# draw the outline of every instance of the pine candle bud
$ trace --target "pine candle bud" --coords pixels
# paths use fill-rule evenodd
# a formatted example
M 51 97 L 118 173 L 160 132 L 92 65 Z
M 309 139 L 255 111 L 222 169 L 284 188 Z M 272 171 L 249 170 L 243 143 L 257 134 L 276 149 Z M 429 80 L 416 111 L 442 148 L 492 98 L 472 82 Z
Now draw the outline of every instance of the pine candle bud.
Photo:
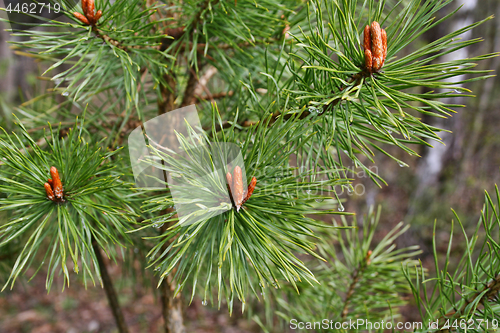
M 365 54 L 365 68 L 370 72 L 372 71 L 372 67 L 373 59 L 372 55 L 371 50 L 367 49 L 364 50 Z
M 85 16 L 78 12 L 74 12 L 73 15 L 77 18 L 83 23 L 87 25 L 91 25 L 90 24 L 88 20 Z
M 232 191 L 233 193 L 233 198 L 238 212 L 241 207 L 243 203 L 244 196 L 245 196 L 243 184 L 242 171 L 240 167 L 236 166 L 233 173 L 233 187 Z
M 54 194 L 51 185 L 49 183 L 45 183 L 44 186 L 47 195 L 48 196 L 46 197 L 52 201 L 56 200 L 55 199 Z
M 382 28 L 381 32 L 383 48 L 383 56 L 382 67 L 386 59 L 387 53 L 387 34 L 385 30 L 383 29 Z
M 87 0 L 87 17 L 89 21 L 92 25 L 95 24 L 94 18 L 95 8 L 94 0 Z
M 367 266 L 368 265 L 372 264 L 371 263 L 371 260 L 372 250 L 368 250 L 367 254 L 365 258 Z
M 56 198 L 61 199 L 62 199 L 63 195 L 63 188 L 61 180 L 57 169 L 53 166 L 50 169 L 53 185 L 52 185 L 54 193 Z
M 372 66 L 373 70 L 378 71 L 382 66 L 383 60 L 383 49 L 382 34 L 380 26 L 378 22 L 374 21 L 371 26 L 371 34 L 372 50 L 373 61 Z
M 363 44 L 365 56 L 365 66 L 367 70 L 371 72 L 372 68 L 372 62 L 373 60 L 371 50 L 371 39 L 370 26 L 367 25 L 364 30 L 364 39 Z
M 102 11 L 100 10 L 95 13 L 95 4 L 94 0 L 81 0 L 81 4 L 83 11 L 83 16 L 81 13 L 75 12 L 72 14 L 82 22 L 87 25 L 95 26 L 95 25 L 102 15 Z
M 84 15 L 87 16 L 88 12 L 88 0 L 81 0 L 81 4 L 83 11 Z
M 232 176 L 230 172 L 227 172 L 226 177 L 227 182 L 229 191 L 229 194 L 232 198 L 232 193 L 233 183 Z
M 256 185 L 257 181 L 256 177 L 252 177 L 250 184 L 249 183 L 247 193 L 243 201 L 244 204 L 251 196 L 252 195 Z
M 97 22 L 101 17 L 102 15 L 102 11 L 100 10 L 98 10 L 96 14 L 94 20 L 96 24 Z
M 227 184 L 231 187 L 230 188 L 233 186 L 233 182 L 231 173 L 229 171 L 226 175 Z
M 252 195 L 256 185 L 257 181 L 256 177 L 252 177 L 252 178 L 246 192 L 243 185 L 243 177 L 241 168 L 238 166 L 236 166 L 233 173 L 227 172 L 226 177 L 227 183 L 229 186 L 229 191 L 238 212 L 241 207 Z
M 370 26 L 367 25 L 364 29 L 363 47 L 365 56 L 365 67 L 368 72 L 375 72 L 379 71 L 382 67 L 385 61 L 387 54 L 387 35 L 384 29 L 381 28 L 378 22 L 374 21 Z

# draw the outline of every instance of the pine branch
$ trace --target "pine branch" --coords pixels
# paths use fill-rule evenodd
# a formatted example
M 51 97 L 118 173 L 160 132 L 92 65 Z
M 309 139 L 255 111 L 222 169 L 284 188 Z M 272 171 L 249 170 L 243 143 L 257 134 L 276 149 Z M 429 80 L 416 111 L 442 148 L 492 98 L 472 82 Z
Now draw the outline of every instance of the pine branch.
M 162 305 L 162 314 L 165 324 L 165 333 L 187 333 L 183 323 L 183 315 L 181 294 L 174 296 L 175 292 L 175 284 L 173 281 L 171 276 L 168 276 L 160 282 L 160 297 Z M 165 233 L 172 224 L 165 223 L 160 229 L 161 233 Z M 161 249 L 165 252 L 173 240 L 165 243 Z M 173 209 L 166 209 L 165 214 L 173 212 Z
M 174 284 L 170 277 L 162 280 L 160 286 L 160 297 L 162 305 L 162 315 L 164 319 L 165 333 L 185 333 L 185 329 L 183 323 L 182 312 L 182 303 L 179 295 L 173 297 Z M 158 99 L 158 114 L 160 115 L 175 110 L 175 87 L 176 82 L 172 76 L 168 75 L 166 78 L 171 86 L 167 87 L 161 86 L 162 98 Z M 162 234 L 166 231 L 170 225 L 166 224 L 161 229 Z M 170 243 L 166 243 L 162 248 L 163 252 L 167 249 Z M 168 209 L 162 212 L 162 215 L 171 212 Z
M 18 242 L 24 246 L 17 259 L 8 281 L 12 285 L 20 274 L 32 264 L 34 255 L 42 252 L 41 248 L 46 246 L 38 238 L 42 233 L 51 246 L 47 249 L 52 258 L 48 263 L 46 288 L 51 289 L 56 265 L 62 269 L 65 281 L 69 283 L 68 261 L 72 261 L 74 272 L 83 274 L 85 281 L 91 280 L 95 283 L 94 272 L 99 276 L 98 267 L 89 264 L 89 257 L 96 261 L 90 235 L 94 235 L 98 243 L 111 256 L 115 255 L 114 246 L 130 244 L 130 239 L 127 233 L 131 228 L 130 224 L 136 216 L 129 202 L 130 186 L 122 181 L 116 171 L 117 165 L 109 163 L 111 156 L 117 152 L 106 152 L 86 143 L 86 139 L 72 129 L 64 138 L 60 138 L 52 129 L 44 138 L 48 148 L 42 150 L 35 140 L 29 135 L 23 125 L 19 123 L 21 137 L 13 133 L 5 139 L 0 137 L 0 157 L 3 161 L 0 191 L 4 194 L 0 200 L 0 210 L 11 213 L 11 220 L 0 227 L 0 237 L 3 246 L 13 241 Z M 54 200 L 53 193 L 61 200 Z M 30 224 L 23 224 L 25 219 Z M 101 222 L 95 223 L 98 218 Z
M 174 294 L 173 284 L 164 280 L 160 286 L 160 296 L 162 304 L 162 315 L 165 321 L 165 333 L 186 333 L 186 330 L 183 324 L 183 319 L 182 304 L 181 295 L 173 296 Z
M 162 305 L 162 315 L 164 319 L 164 323 L 165 333 L 186 333 L 183 323 L 183 315 L 181 295 L 174 296 L 175 288 L 175 284 L 172 280 L 171 275 L 160 281 L 160 297 Z M 175 110 L 176 88 L 176 82 L 173 73 L 168 73 L 165 78 L 169 86 L 160 86 L 161 97 L 158 101 L 158 114 L 160 115 Z M 189 77 L 187 86 L 185 90 L 183 99 L 182 106 L 186 106 L 191 104 L 191 99 L 194 98 L 194 93 L 198 80 L 196 74 L 190 66 Z M 165 224 L 160 229 L 161 233 L 165 233 L 171 224 Z M 171 242 L 166 242 L 162 247 L 162 251 L 166 251 Z M 161 213 L 166 214 L 171 213 L 174 209 L 167 209 Z
M 351 299 L 355 292 L 358 283 L 365 270 L 369 263 L 370 257 L 370 251 L 365 257 L 359 264 L 352 276 L 352 281 L 349 286 L 348 290 L 345 297 L 343 308 L 341 315 L 341 319 L 344 320 L 346 319 L 349 311 L 349 306 Z
M 361 80 L 373 74 L 363 70 L 352 77 L 348 83 L 349 85 L 344 86 L 339 89 L 339 93 L 340 92 L 350 87 L 356 86 L 360 84 Z M 339 96 L 331 101 L 331 102 L 322 106 L 323 111 L 317 115 L 319 116 L 328 114 L 328 110 L 330 110 L 342 101 L 342 96 Z M 243 128 L 255 126 L 260 124 L 260 121 L 243 120 L 238 123 L 239 127 L 243 127 Z M 282 115 L 282 111 L 277 111 L 272 114 L 270 120 L 265 125 L 270 126 L 276 122 Z M 220 127 L 219 123 L 215 127 L 216 131 L 220 131 L 220 130 L 229 128 L 233 125 L 225 120 Z M 295 118 L 301 119 L 305 119 L 312 114 L 309 110 L 304 110 Z M 294 113 L 288 113 L 283 116 L 283 120 L 288 120 L 297 115 Z M 203 129 L 208 131 L 212 128 L 207 127 Z
M 265 45 L 279 42 L 281 39 L 273 38 L 268 38 L 264 39 L 260 39 L 253 42 L 243 42 L 234 44 L 230 44 L 224 43 L 218 44 L 213 42 L 211 43 L 196 43 L 196 52 L 199 54 L 204 54 L 206 50 L 216 49 L 223 50 L 240 49 L 257 46 L 258 45 Z M 157 48 L 161 51 L 164 51 L 168 49 L 173 42 L 172 38 L 165 38 L 162 43 L 163 44 Z M 178 46 L 173 53 L 180 51 L 192 50 L 194 46 L 193 42 L 189 42 L 187 46 L 184 44 Z M 174 39 L 180 38 L 183 35 L 168 35 L 174 37 Z M 290 40 L 285 44 L 289 45 L 294 42 Z
M 184 91 L 183 101 L 182 99 L 181 107 L 187 106 L 192 104 L 196 101 L 195 92 L 199 81 L 198 76 L 194 68 L 190 66 L 188 69 L 188 80 L 187 85 Z M 201 67 L 200 70 L 201 72 Z
M 100 38 L 104 41 L 126 52 L 130 52 L 130 47 L 126 46 L 122 44 L 118 41 L 114 39 L 113 39 L 106 34 L 104 33 L 100 30 L 94 25 L 93 27 L 92 25 L 92 31 L 95 33 L 96 37 Z M 132 46 L 132 48 L 141 48 L 143 47 L 137 46 Z
M 170 72 L 164 75 L 164 79 L 167 85 L 161 85 L 160 88 L 161 98 L 158 99 L 158 115 L 166 113 L 175 109 L 176 90 L 176 83 L 174 73 Z
M 334 322 L 344 322 L 361 318 L 368 322 L 391 321 L 399 316 L 398 309 L 407 303 L 406 293 L 410 291 L 400 263 L 414 265 L 419 262 L 413 258 L 422 252 L 415 246 L 397 249 L 395 245 L 396 239 L 408 230 L 409 226 L 403 226 L 402 222 L 388 232 L 383 239 L 373 240 L 380 218 L 380 209 L 376 212 L 370 207 L 369 215 L 364 216 L 362 224 L 359 224 L 355 217 L 349 224 L 343 216 L 340 223 L 334 221 L 333 226 L 346 228 L 344 229 L 325 230 L 318 245 L 318 252 L 329 261 L 315 265 L 312 261 L 308 263 L 321 285 L 311 286 L 304 283 L 300 284 L 300 297 L 296 296 L 293 289 L 285 285 L 282 290 L 276 290 L 272 293 L 278 304 L 276 314 L 285 320 L 288 327 L 291 319 L 306 322 L 315 322 L 327 317 Z M 358 330 L 344 330 L 348 332 L 361 332 L 369 328 L 358 326 Z M 333 329 L 320 328 L 317 332 L 333 332 Z M 275 324 L 274 320 L 267 324 Z
M 461 318 L 467 308 L 471 303 L 476 302 L 484 305 L 485 302 L 492 300 L 498 297 L 500 292 L 500 274 L 493 279 L 481 290 L 477 292 L 473 295 L 465 300 L 464 304 L 460 308 L 458 311 L 456 310 L 448 313 L 438 318 L 438 322 L 441 323 L 441 322 L 451 318 Z M 479 301 L 477 302 L 477 298 L 483 295 Z M 443 331 L 441 330 L 436 330 L 435 332 Z
M 226 98 L 227 97 L 231 97 L 234 95 L 234 91 L 227 91 L 229 92 L 212 93 L 211 92 L 209 96 L 208 93 L 206 96 L 198 95 L 196 95 L 196 98 L 201 101 L 212 101 L 212 102 L 218 99 Z M 227 124 L 229 125 L 226 121 L 225 124 Z
M 105 290 L 106 295 L 114 318 L 119 332 L 122 333 L 129 333 L 128 328 L 118 301 L 117 295 L 115 290 L 113 284 L 102 255 L 101 250 L 96 240 L 92 236 L 92 246 L 98 263 L 102 284 Z
M 457 327 L 456 322 L 469 323 L 470 319 L 477 326 L 476 319 L 480 319 L 486 322 L 499 319 L 497 308 L 499 303 L 500 285 L 500 268 L 498 259 L 500 255 L 498 240 L 498 231 L 500 227 L 499 207 L 500 203 L 500 192 L 495 185 L 496 198 L 494 202 L 489 194 L 485 191 L 485 203 L 482 208 L 479 220 L 472 236 L 466 233 L 464 226 L 456 212 L 452 210 L 465 239 L 465 251 L 456 265 L 455 271 L 450 271 L 449 267 L 454 229 L 454 224 L 452 220 L 448 244 L 448 250 L 442 267 L 438 265 L 439 260 L 436 248 L 436 221 L 434 224 L 433 243 L 436 278 L 425 277 L 426 273 L 421 263 L 415 270 L 415 276 L 411 278 L 409 267 L 404 267 L 404 272 L 418 307 L 421 312 L 422 322 L 437 322 L 437 327 L 428 327 L 436 332 L 444 330 L 462 332 L 467 330 L 461 325 Z M 425 282 L 435 280 L 434 286 Z M 478 331 L 483 331 L 484 327 L 481 327 Z

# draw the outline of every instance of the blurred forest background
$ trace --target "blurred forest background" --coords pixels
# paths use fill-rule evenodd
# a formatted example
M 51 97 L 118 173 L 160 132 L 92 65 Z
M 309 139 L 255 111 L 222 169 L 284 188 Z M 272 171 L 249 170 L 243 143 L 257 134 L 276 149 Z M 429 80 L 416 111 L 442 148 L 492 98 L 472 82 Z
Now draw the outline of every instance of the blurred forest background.
M 425 119 L 430 123 L 453 131 L 442 135 L 446 145 L 437 145 L 431 149 L 419 147 L 421 158 L 413 158 L 396 148 L 388 151 L 410 167 L 402 167 L 384 155 L 377 156 L 375 168 L 388 185 L 379 188 L 361 173 L 354 173 L 356 192 L 343 194 L 345 210 L 361 215 L 366 213 L 370 205 L 382 205 L 382 216 L 378 233 L 381 238 L 400 221 L 411 224 L 410 230 L 398 240 L 400 245 L 419 245 L 423 251 L 420 257 L 426 267 L 433 267 L 431 249 L 433 221 L 437 220 L 438 252 L 446 251 L 450 223 L 453 217 L 450 207 L 454 208 L 467 227 L 473 228 L 478 218 L 484 198 L 484 190 L 493 191 L 494 185 L 500 183 L 500 78 L 496 77 L 467 85 L 477 97 L 465 99 L 457 98 L 455 104 L 467 104 L 450 119 Z M 38 274 L 31 282 L 19 281 L 12 290 L 7 290 L 0 294 L 0 332 L 69 332 L 114 332 L 114 323 L 103 288 L 97 287 L 85 288 L 77 279 L 63 292 L 56 286 L 47 294 L 44 274 Z M 15 107 L 41 93 L 38 77 L 44 71 L 32 59 L 18 55 L 9 48 L 8 42 L 13 38 L 5 30 L 8 26 L 0 21 L 0 124 L 8 127 L 17 111 Z M 427 43 L 455 30 L 491 15 L 496 17 L 473 30 L 465 39 L 482 37 L 485 41 L 471 49 L 465 49 L 451 55 L 460 58 L 500 51 L 500 0 L 456 0 L 453 6 L 464 6 L 457 14 L 416 43 Z M 156 286 L 141 284 L 131 277 L 122 275 L 120 264 L 110 263 L 109 269 L 117 286 L 125 316 L 132 332 L 161 332 L 162 320 L 158 298 L 151 292 Z M 260 332 L 260 327 L 239 310 L 229 317 L 226 309 L 217 310 L 202 306 L 200 300 L 195 300 L 186 310 L 186 323 L 188 332 Z M 481 69 L 500 70 L 500 56 L 479 63 Z M 402 313 L 407 321 L 418 321 L 417 312 L 411 305 Z M 456 251 L 463 253 L 459 236 L 454 243 Z

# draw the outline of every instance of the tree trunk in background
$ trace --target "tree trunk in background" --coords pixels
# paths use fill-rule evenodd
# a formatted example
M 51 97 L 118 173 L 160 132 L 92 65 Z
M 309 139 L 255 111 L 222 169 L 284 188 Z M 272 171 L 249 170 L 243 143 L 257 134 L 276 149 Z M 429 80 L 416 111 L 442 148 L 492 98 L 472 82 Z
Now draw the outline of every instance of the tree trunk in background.
M 452 133 L 441 132 L 440 135 L 444 145 L 434 141 L 430 142 L 435 148 L 425 148 L 422 159 L 419 162 L 417 169 L 417 186 L 410 201 L 407 215 L 409 221 L 413 215 L 416 214 L 420 207 L 423 199 L 432 192 L 433 196 L 440 190 L 440 185 L 439 178 L 443 170 L 446 163 L 461 160 L 464 131 L 463 113 L 465 109 L 461 109 L 451 117 L 447 119 L 435 118 L 430 118 L 431 125 L 451 130 Z M 453 6 L 456 8 L 463 6 L 459 12 L 450 19 L 441 31 L 435 31 L 435 35 L 441 36 L 460 29 L 471 24 L 475 21 L 474 12 L 477 5 L 477 0 L 458 0 L 453 2 Z M 469 48 L 464 48 L 440 58 L 438 61 L 442 62 L 468 58 L 470 50 Z M 464 102 L 462 98 L 458 97 L 453 97 L 443 101 L 452 104 L 460 104 Z M 470 39 L 473 33 L 469 31 L 459 37 L 463 39 Z M 464 75 L 453 79 L 455 81 L 460 81 L 466 78 Z
M 463 180 L 469 175 L 474 173 L 474 168 L 477 164 L 476 153 L 481 147 L 485 125 L 485 120 L 489 113 L 496 113 L 495 105 L 497 105 L 498 99 L 495 89 L 498 89 L 499 80 L 496 78 L 490 78 L 475 85 L 474 91 L 478 98 L 475 100 L 471 111 L 474 113 L 470 123 L 470 133 L 464 150 L 463 159 L 456 180 L 459 185 L 458 193 L 465 193 L 467 183 Z M 496 19 L 489 22 L 486 31 L 480 35 L 484 35 L 486 47 L 483 53 L 491 53 L 500 51 L 500 22 L 498 18 L 500 18 L 500 2 L 491 0 L 481 6 L 483 9 L 478 8 L 478 18 L 485 17 L 494 14 Z M 500 68 L 500 56 L 486 60 L 484 68 L 493 69 L 498 72 Z
M 27 80 L 28 75 L 37 75 L 37 66 L 33 60 L 33 58 L 16 55 L 9 47 L 8 41 L 20 38 L 14 37 L 5 29 L 10 29 L 10 25 L 4 22 L 0 22 L 0 116 L 9 119 L 11 118 L 11 113 L 10 104 L 18 105 L 21 101 L 20 91 L 24 95 L 23 98 L 28 96 L 33 97 L 30 93 L 30 87 Z M 2 14 L 2 17 L 7 15 Z
M 0 22 L 0 117 L 10 118 L 10 112 L 8 105 L 12 100 L 15 90 L 15 85 L 16 73 L 13 64 L 13 54 L 8 45 L 7 42 L 10 38 L 9 33 L 5 29 L 7 28 L 7 24 L 3 22 Z

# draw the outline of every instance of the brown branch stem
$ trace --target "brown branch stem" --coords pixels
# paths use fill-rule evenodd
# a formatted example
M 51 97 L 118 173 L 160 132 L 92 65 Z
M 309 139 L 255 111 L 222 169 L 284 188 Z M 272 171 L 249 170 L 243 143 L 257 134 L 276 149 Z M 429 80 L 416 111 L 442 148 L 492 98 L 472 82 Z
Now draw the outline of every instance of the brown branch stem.
M 130 48 L 121 44 L 119 41 L 113 39 L 106 34 L 105 34 L 94 25 L 93 27 L 92 25 L 92 30 L 98 38 L 100 38 L 106 42 L 107 42 L 116 47 L 126 52 L 130 52 Z
M 208 96 L 197 95 L 196 97 L 198 100 L 205 101 L 213 101 L 219 99 L 225 98 L 226 97 L 230 97 L 234 95 L 234 92 L 232 91 L 227 91 L 229 92 L 212 93 Z
M 162 306 L 162 314 L 165 324 L 165 333 L 187 333 L 183 322 L 183 316 L 182 301 L 180 293 L 174 297 L 176 283 L 172 280 L 172 276 L 175 271 L 175 268 L 171 274 L 166 277 L 165 278 L 160 285 L 160 298 Z M 165 224 L 160 229 L 163 234 L 170 226 L 169 224 Z M 168 242 L 162 246 L 163 253 L 167 249 L 171 242 Z M 169 213 L 173 211 L 173 209 L 169 209 L 164 213 Z
M 356 270 L 356 271 L 353 277 L 344 301 L 343 309 L 341 315 L 342 320 L 346 319 L 348 314 L 350 301 L 355 291 L 356 286 L 359 280 L 360 274 L 360 270 Z
M 175 284 L 172 280 L 171 276 L 167 276 L 162 282 L 159 287 L 160 291 L 160 299 L 162 306 L 162 315 L 164 322 L 165 333 L 186 333 L 186 330 L 183 324 L 183 318 L 182 301 L 179 294 L 174 299 Z M 161 96 L 158 100 L 158 114 L 161 115 L 174 110 L 175 109 L 176 89 L 176 82 L 172 72 L 165 75 L 165 80 L 168 84 L 160 86 Z M 160 229 L 162 233 L 166 232 L 169 225 L 165 225 Z M 164 244 L 162 248 L 163 253 L 170 244 Z M 168 213 L 168 210 L 163 212 L 164 214 Z M 167 176 L 164 174 L 165 180 Z
M 165 333 L 187 333 L 183 323 L 183 313 L 181 296 L 180 294 L 174 297 L 175 288 L 175 284 L 170 274 L 169 276 L 165 277 L 160 285 L 160 299 L 162 306 L 162 314 L 164 322 Z M 158 114 L 160 115 L 175 110 L 176 88 L 176 82 L 173 73 L 168 73 L 165 77 L 168 86 L 160 86 L 161 97 L 158 101 Z M 163 234 L 168 229 L 169 225 L 166 224 L 160 229 Z M 162 252 L 166 251 L 169 245 L 165 243 L 162 247 Z M 170 211 L 168 210 L 162 213 L 166 214 Z
M 197 74 L 194 68 L 190 67 L 189 66 L 188 80 L 187 85 L 184 91 L 184 94 L 183 99 L 181 105 L 182 107 L 187 106 L 193 104 L 196 100 L 195 93 L 198 83 L 199 79 Z
M 355 86 L 359 84 L 360 80 L 371 75 L 371 74 L 365 71 L 361 71 L 353 76 L 349 81 L 348 84 L 355 82 Z M 342 97 L 338 97 L 327 104 L 323 106 L 323 112 L 319 113 L 318 116 L 326 114 L 329 108 L 335 106 L 342 101 Z M 243 120 L 238 123 L 239 127 L 248 127 L 258 125 L 260 124 L 260 121 L 255 121 Z M 270 121 L 268 122 L 268 126 L 272 125 L 275 122 L 281 117 L 282 117 L 282 113 L 280 111 L 276 111 L 276 112 L 272 114 Z M 231 128 L 232 124 L 228 122 L 223 122 L 222 126 L 217 124 L 215 128 L 216 133 L 222 129 Z M 306 110 L 301 113 L 297 116 L 297 119 L 305 119 L 312 113 Z M 284 120 L 288 120 L 297 115 L 294 113 L 288 113 L 283 116 Z M 346 86 L 340 88 L 340 92 L 348 87 Z M 205 131 L 210 131 L 212 128 L 204 128 Z
M 119 332 L 122 333 L 128 333 L 128 328 L 125 321 L 121 308 L 118 301 L 117 295 L 102 255 L 101 250 L 96 240 L 93 237 L 92 241 L 92 245 L 98 264 L 101 277 L 102 285 L 105 290 L 106 295 L 108 299 L 109 304 Z
M 358 283 L 363 273 L 366 268 L 370 263 L 371 249 L 365 257 L 359 264 L 352 275 L 352 279 L 345 297 L 344 303 L 341 315 L 341 319 L 344 320 L 346 319 L 349 312 L 349 307 L 352 297 L 355 292 Z

